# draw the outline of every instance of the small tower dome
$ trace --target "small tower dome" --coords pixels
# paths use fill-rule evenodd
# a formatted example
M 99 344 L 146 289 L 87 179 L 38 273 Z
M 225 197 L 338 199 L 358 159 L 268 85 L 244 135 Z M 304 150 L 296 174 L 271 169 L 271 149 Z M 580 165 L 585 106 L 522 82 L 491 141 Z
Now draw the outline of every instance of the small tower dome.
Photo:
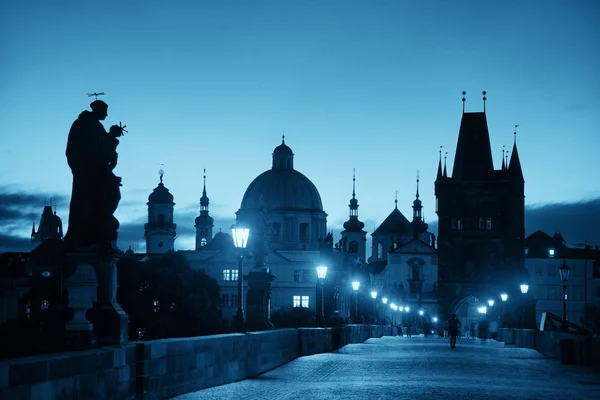
M 164 185 L 163 182 L 164 170 L 159 170 L 160 181 L 157 187 L 153 191 L 148 198 L 148 221 L 145 226 L 146 252 L 150 254 L 159 254 L 174 250 L 174 243 L 176 235 L 176 225 L 174 222 L 174 197 Z

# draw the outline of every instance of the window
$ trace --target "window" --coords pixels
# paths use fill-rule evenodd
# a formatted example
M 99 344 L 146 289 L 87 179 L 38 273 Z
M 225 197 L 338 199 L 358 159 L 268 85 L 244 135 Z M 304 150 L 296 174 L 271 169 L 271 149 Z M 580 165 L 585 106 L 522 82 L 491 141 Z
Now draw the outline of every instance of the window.
M 350 242 L 348 249 L 348 253 L 357 253 L 358 251 L 358 243 L 354 240 Z
M 305 308 L 308 308 L 309 306 L 309 296 L 302 296 L 301 299 L 301 306 Z
M 525 248 L 524 251 L 525 255 L 529 255 L 529 248 Z
M 555 257 L 555 249 L 549 249 L 548 252 L 549 257 Z
M 206 238 L 202 238 L 201 241 L 200 246 L 202 247 L 207 245 L 207 240 Z
M 294 295 L 293 298 L 293 307 L 301 307 L 301 296 L 297 295 Z
M 491 217 L 486 217 L 485 222 L 485 229 L 487 230 L 491 230 L 492 228 L 492 221 Z
M 381 260 L 382 258 L 383 260 L 383 245 L 380 241 L 377 246 L 377 258 Z
M 300 243 L 304 243 L 308 242 L 309 230 L 309 224 L 307 223 L 300 223 L 299 230 Z
M 164 214 L 160 213 L 158 216 L 158 221 L 157 219 L 158 225 L 159 226 L 164 226 L 165 224 L 165 218 Z
M 458 230 L 462 230 L 464 227 L 462 218 L 457 218 L 457 228 Z
M 227 269 L 223 270 L 223 280 L 226 281 L 230 281 L 231 279 L 231 270 Z
M 302 282 L 310 282 L 310 271 L 305 269 L 306 270 L 302 270 Z
M 483 217 L 479 217 L 479 229 L 481 230 L 485 229 L 485 218 Z
M 154 300 L 153 303 L 153 310 L 154 312 L 158 312 L 160 308 L 160 305 L 158 300 Z
M 238 279 L 238 270 L 236 269 L 232 270 L 231 271 L 231 280 L 233 281 L 237 281 Z
M 223 296 L 222 294 L 221 305 L 223 307 L 229 307 L 229 296 L 228 294 L 224 294 Z
M 300 282 L 301 278 L 301 270 L 294 270 L 294 282 Z
M 238 296 L 237 294 L 233 294 L 232 296 L 231 294 L 231 304 L 230 302 L 231 307 L 237 307 L 238 303 Z
M 453 217 L 451 219 L 451 228 L 452 230 L 456 230 L 457 228 L 457 218 Z

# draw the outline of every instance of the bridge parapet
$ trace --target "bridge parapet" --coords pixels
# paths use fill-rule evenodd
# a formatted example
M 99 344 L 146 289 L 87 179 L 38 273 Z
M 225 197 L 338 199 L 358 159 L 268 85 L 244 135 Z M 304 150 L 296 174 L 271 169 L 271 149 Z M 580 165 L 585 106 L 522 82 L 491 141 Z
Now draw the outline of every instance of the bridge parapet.
M 165 339 L 143 342 L 133 342 L 123 346 L 114 346 L 75 352 L 37 356 L 0 361 L 0 396 L 3 400 L 54 399 L 162 399 L 201 389 L 242 380 L 268 371 L 303 356 L 332 351 L 351 343 L 360 343 L 372 337 L 391 335 L 391 328 L 378 325 L 348 325 L 337 328 L 316 328 L 282 329 L 242 334 L 229 334 L 198 337 Z

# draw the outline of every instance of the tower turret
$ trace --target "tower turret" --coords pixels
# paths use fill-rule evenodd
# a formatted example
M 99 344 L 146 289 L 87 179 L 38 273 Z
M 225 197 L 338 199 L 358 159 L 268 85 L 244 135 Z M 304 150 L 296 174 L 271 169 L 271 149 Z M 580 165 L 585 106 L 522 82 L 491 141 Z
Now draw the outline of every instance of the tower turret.
M 148 199 L 148 221 L 145 225 L 146 253 L 151 254 L 159 254 L 174 250 L 174 243 L 176 235 L 176 225 L 173 221 L 174 200 L 173 196 L 163 184 L 163 179 L 164 171 L 159 169 L 160 182 L 150 195 Z
M 293 165 L 294 155 L 291 148 L 285 144 L 285 135 L 282 135 L 282 144 L 278 146 L 274 149 L 273 158 L 272 169 L 293 169 Z
M 356 178 L 354 169 L 353 174 L 353 186 L 352 197 L 349 204 L 349 220 L 344 223 L 344 231 L 341 232 L 342 240 L 342 244 L 344 247 L 344 251 L 350 254 L 353 254 L 365 260 L 366 254 L 366 233 L 363 229 L 365 224 L 358 219 L 358 209 L 359 205 L 356 198 L 355 185 Z
M 52 206 L 46 204 L 43 210 L 38 228 L 36 233 L 34 222 L 32 229 L 31 238 L 32 242 L 42 243 L 47 240 L 63 240 L 63 235 L 62 220 L 56 215 L 56 211 L 52 211 Z
M 202 197 L 200 199 L 200 215 L 195 219 L 196 237 L 196 250 L 199 250 L 211 242 L 212 238 L 212 232 L 214 225 L 214 219 L 209 216 L 209 198 L 207 197 L 206 186 L 206 170 L 204 169 Z

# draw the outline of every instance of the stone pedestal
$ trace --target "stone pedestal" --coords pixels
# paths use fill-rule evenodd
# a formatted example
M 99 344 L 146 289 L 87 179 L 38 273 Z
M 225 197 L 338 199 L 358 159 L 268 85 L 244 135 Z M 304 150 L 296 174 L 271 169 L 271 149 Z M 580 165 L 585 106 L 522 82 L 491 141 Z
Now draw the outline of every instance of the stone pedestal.
M 75 315 L 72 321 L 67 325 L 67 329 L 74 333 L 87 334 L 93 337 L 98 345 L 122 345 L 127 343 L 128 337 L 128 317 L 116 300 L 117 288 L 117 278 L 116 259 L 103 259 L 92 253 L 67 254 L 66 258 L 77 265 L 75 272 L 65 282 L 69 291 L 69 305 Z
M 69 306 L 74 315 L 73 319 L 67 323 L 66 328 L 67 334 L 71 340 L 75 340 L 82 343 L 90 343 L 92 339 L 93 325 L 86 318 L 86 313 L 93 305 L 96 300 L 97 294 L 97 282 L 95 269 L 92 264 L 81 262 L 74 260 L 76 264 L 74 273 L 64 281 L 64 285 L 68 293 L 69 302 Z
M 272 329 L 275 327 L 270 320 L 270 305 L 271 283 L 276 277 L 267 270 L 262 268 L 253 270 L 243 278 L 248 282 L 248 288 L 246 302 L 246 326 L 249 331 L 256 331 Z

